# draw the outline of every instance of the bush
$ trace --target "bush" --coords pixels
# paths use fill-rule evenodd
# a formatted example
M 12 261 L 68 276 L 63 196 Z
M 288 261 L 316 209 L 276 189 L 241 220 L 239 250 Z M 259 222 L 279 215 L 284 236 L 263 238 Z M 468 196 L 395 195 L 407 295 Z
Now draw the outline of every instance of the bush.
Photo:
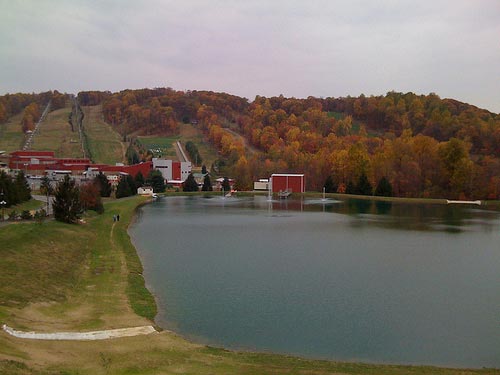
M 46 211 L 43 208 L 38 211 L 36 211 L 34 217 L 35 221 L 39 224 L 42 224 L 45 219 L 47 215 Z
M 19 215 L 18 214 L 16 210 L 14 210 L 10 212 L 8 216 L 8 220 L 13 221 L 17 220 Z
M 30 212 L 31 211 L 26 210 L 23 210 L 20 217 L 22 218 L 20 219 L 27 220 L 31 220 L 33 218 Z

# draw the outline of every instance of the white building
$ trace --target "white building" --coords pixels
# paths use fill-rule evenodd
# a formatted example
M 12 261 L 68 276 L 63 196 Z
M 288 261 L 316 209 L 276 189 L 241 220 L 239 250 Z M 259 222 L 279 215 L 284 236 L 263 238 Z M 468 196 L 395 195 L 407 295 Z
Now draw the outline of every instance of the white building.
M 165 159 L 159 158 L 152 158 L 153 165 L 153 169 L 159 170 L 162 174 L 165 180 L 169 181 L 174 180 L 178 180 L 185 181 L 191 172 L 192 170 L 191 162 L 182 162 Z

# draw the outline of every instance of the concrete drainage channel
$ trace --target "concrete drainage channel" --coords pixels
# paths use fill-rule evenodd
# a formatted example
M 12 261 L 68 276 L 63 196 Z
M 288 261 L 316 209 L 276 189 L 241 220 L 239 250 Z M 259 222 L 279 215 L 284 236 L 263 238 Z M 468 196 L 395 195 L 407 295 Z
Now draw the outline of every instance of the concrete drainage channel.
M 126 328 L 106 330 L 86 332 L 63 332 L 49 333 L 27 332 L 15 330 L 5 324 L 1 327 L 5 332 L 12 336 L 23 339 L 44 340 L 75 340 L 79 341 L 100 340 L 124 337 L 128 337 L 141 335 L 145 335 L 158 332 L 151 326 L 146 326 Z

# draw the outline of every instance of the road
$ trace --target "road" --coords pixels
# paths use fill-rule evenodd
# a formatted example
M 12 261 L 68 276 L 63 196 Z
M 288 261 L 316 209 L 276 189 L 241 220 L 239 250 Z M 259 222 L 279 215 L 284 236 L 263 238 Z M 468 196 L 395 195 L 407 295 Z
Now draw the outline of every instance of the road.
M 33 200 L 34 199 L 45 203 L 45 206 L 43 207 L 47 212 L 47 213 L 49 216 L 53 214 L 52 203 L 54 198 L 51 196 L 49 196 L 49 200 L 48 209 L 47 206 L 47 197 L 44 195 L 32 195 Z
M 188 162 L 189 160 L 189 159 L 184 151 L 180 142 L 181 141 L 177 141 L 172 145 L 174 145 L 176 152 L 177 158 L 178 156 L 179 161 L 184 162 Z

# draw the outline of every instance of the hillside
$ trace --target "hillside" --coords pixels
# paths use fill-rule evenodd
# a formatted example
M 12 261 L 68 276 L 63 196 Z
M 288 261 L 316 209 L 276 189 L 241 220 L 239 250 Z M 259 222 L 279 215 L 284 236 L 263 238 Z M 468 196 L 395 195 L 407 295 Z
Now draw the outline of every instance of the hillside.
M 104 117 L 108 123 L 119 123 L 123 132 L 132 134 L 174 136 L 179 135 L 179 123 L 192 123 L 218 151 L 218 159 L 213 163 L 223 166 L 222 172 L 236 178 L 240 189 L 251 189 L 251 182 L 275 172 L 296 172 L 307 174 L 307 190 L 321 190 L 328 178 L 334 192 L 354 192 L 362 176 L 366 176 L 373 190 L 382 180 L 389 181 L 394 196 L 477 199 L 499 199 L 500 193 L 500 115 L 451 99 L 442 99 L 435 94 L 424 95 L 390 92 L 383 96 L 335 98 L 286 98 L 282 96 L 269 98 L 257 96 L 253 102 L 233 95 L 203 91 L 180 91 L 158 88 L 154 89 L 126 90 L 118 93 L 102 92 L 87 92 L 78 94 L 82 102 L 102 103 Z
M 359 193 L 360 180 L 368 181 L 369 194 L 383 181 L 388 182 L 394 196 L 405 197 L 480 199 L 500 199 L 500 115 L 451 99 L 442 99 L 435 94 L 424 95 L 390 92 L 383 96 L 335 98 L 315 98 L 257 97 L 251 102 L 238 96 L 207 91 L 178 91 L 168 88 L 127 90 L 115 93 L 92 91 L 78 93 L 78 100 L 85 109 L 87 143 L 94 151 L 96 161 L 112 163 L 128 159 L 124 154 L 131 143 L 140 160 L 150 159 L 155 153 L 143 145 L 180 140 L 184 143 L 191 141 L 197 146 L 204 164 L 221 174 L 235 177 L 239 189 L 250 189 L 253 181 L 277 172 L 306 173 L 308 190 L 321 190 L 328 179 L 329 191 Z M 49 98 L 60 107 L 49 116 L 47 122 L 61 127 L 47 139 L 39 138 L 34 147 L 38 149 L 52 149 L 62 156 L 77 156 L 76 139 L 63 128 L 68 109 L 61 108 L 62 93 L 0 96 L 0 107 L 4 113 L 1 127 L 3 148 L 16 149 L 24 136 L 16 129 L 29 128 L 40 112 L 40 103 Z M 172 158 L 175 153 L 167 143 L 163 151 Z

